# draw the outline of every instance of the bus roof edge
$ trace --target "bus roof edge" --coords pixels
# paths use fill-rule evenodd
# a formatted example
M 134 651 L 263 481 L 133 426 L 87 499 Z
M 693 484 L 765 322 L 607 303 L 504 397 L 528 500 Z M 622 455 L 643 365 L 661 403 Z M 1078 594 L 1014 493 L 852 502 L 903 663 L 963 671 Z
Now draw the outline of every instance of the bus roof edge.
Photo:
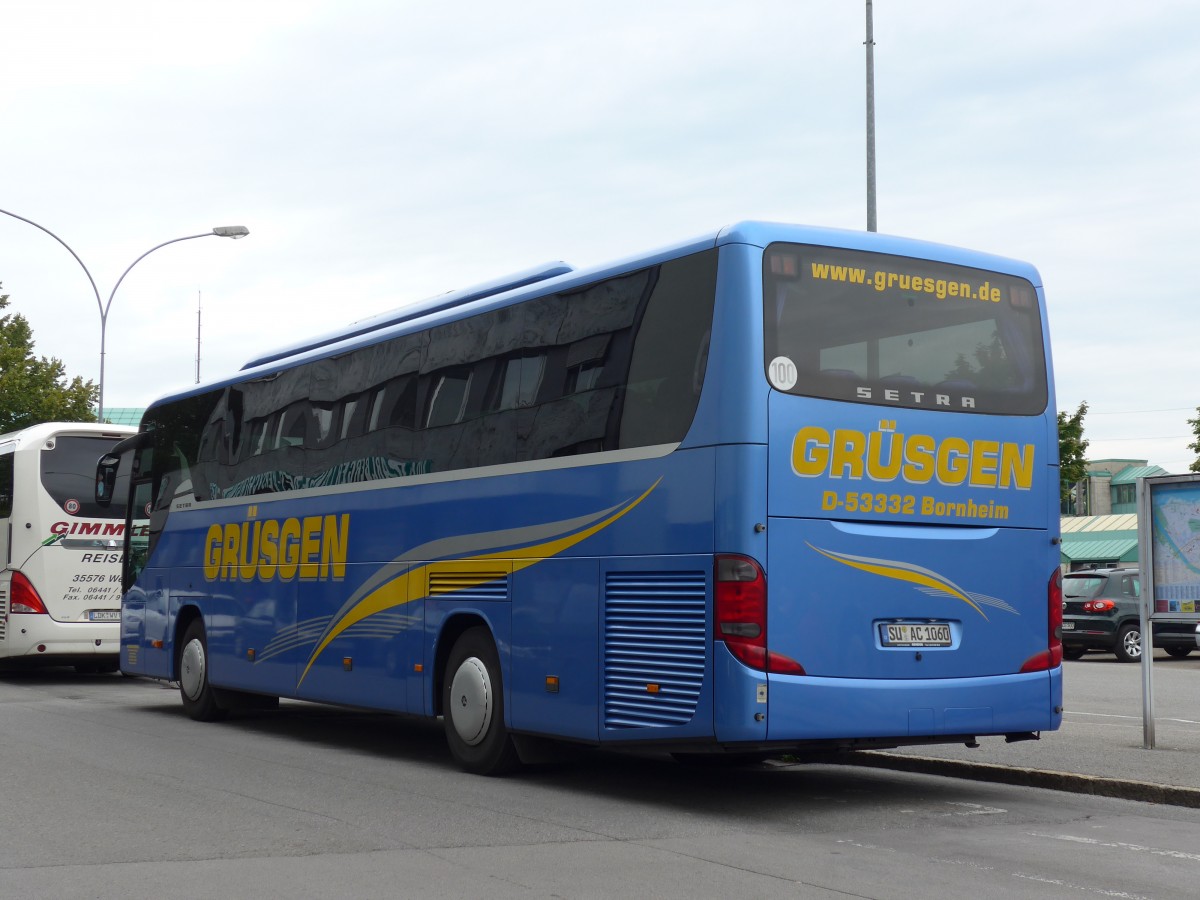
M 255 357 L 242 366 L 243 370 L 284 359 L 291 356 L 407 321 L 573 272 L 575 268 L 563 261 L 551 261 L 538 266 L 465 288 L 455 290 L 350 323 L 347 329 L 305 340 Z

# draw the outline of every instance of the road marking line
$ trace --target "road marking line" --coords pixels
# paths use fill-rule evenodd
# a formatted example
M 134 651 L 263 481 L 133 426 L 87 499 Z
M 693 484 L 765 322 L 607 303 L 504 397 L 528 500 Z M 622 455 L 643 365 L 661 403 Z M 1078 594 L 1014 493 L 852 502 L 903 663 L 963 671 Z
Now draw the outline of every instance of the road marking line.
M 1098 718 L 1106 718 L 1137 721 L 1141 721 L 1143 717 L 1117 714 L 1109 714 L 1085 712 L 1073 711 L 1068 710 L 1065 714 L 1068 717 L 1081 716 L 1086 716 Z M 1192 725 L 1200 725 L 1200 721 L 1156 716 L 1155 719 L 1158 722 L 1168 722 L 1177 724 Z
M 1100 847 L 1110 849 L 1122 849 L 1196 862 L 1200 862 L 1200 854 L 1173 850 L 1169 850 L 1122 842 L 1110 842 L 1089 838 L 1064 834 L 1051 834 L 1030 832 L 1026 835 L 1038 838 L 1045 838 Z

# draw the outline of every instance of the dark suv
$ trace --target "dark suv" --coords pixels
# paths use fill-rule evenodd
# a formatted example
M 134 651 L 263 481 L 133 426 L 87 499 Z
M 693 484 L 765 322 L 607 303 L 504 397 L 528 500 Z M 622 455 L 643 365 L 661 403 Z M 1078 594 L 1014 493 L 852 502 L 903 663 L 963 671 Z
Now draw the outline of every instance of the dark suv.
M 1141 656 L 1141 638 L 1139 605 L 1140 591 L 1139 571 L 1136 567 L 1098 569 L 1075 572 L 1063 576 L 1063 611 L 1062 640 L 1064 658 L 1078 659 L 1089 650 L 1111 651 L 1123 662 L 1137 662 Z M 1183 658 L 1196 648 L 1200 634 L 1194 624 L 1167 622 L 1158 622 L 1154 624 L 1154 646 L 1165 650 L 1172 657 Z

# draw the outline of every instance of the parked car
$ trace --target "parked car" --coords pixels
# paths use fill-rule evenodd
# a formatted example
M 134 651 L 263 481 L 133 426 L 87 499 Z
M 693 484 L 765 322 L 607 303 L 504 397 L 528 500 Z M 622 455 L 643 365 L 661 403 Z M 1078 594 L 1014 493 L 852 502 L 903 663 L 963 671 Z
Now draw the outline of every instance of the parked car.
M 1142 645 L 1139 604 L 1140 592 L 1139 570 L 1135 567 L 1088 569 L 1063 576 L 1063 615 L 1062 632 L 1063 654 L 1066 659 L 1078 659 L 1089 650 L 1111 651 L 1123 662 L 1140 661 Z M 1157 622 L 1153 625 L 1154 647 L 1163 649 L 1172 657 L 1183 658 L 1198 647 L 1200 626 L 1191 623 Z

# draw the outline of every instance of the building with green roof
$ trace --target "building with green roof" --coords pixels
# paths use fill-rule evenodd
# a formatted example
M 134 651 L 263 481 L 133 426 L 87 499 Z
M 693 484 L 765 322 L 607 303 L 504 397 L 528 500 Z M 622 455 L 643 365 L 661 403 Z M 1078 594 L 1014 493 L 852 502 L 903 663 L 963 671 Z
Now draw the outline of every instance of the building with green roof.
M 1088 477 L 1076 485 L 1069 500 L 1063 503 L 1061 523 L 1061 564 L 1067 571 L 1119 565 L 1134 565 L 1138 564 L 1137 483 L 1139 478 L 1170 474 L 1163 469 L 1144 460 L 1124 459 L 1088 461 Z
M 145 408 L 109 407 L 105 409 L 104 422 L 108 424 L 138 426 L 145 411 Z

